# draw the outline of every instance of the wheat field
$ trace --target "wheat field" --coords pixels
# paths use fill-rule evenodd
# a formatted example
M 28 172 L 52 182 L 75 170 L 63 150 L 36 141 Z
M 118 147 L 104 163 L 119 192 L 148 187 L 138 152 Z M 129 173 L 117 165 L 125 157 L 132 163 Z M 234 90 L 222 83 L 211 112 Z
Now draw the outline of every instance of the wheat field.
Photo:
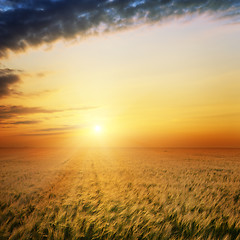
M 0 239 L 135 239 L 240 239 L 240 150 L 198 149 L 110 149 L 81 149 L 74 152 L 69 150 L 43 149 L 0 149 L 0 155 Z

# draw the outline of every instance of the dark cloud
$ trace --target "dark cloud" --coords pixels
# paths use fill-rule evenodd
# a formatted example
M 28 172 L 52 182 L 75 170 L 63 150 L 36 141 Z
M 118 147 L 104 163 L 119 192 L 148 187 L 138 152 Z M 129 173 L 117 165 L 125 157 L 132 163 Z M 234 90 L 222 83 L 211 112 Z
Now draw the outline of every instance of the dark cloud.
M 45 136 L 60 135 L 65 134 L 65 132 L 54 132 L 50 133 L 30 133 L 18 135 L 19 136 Z
M 23 121 L 9 122 L 0 122 L 1 125 L 23 125 L 36 124 L 42 122 L 40 121 L 35 121 L 31 120 L 33 121 Z
M 20 135 L 22 136 L 42 136 L 55 135 L 66 134 L 66 132 L 67 132 L 78 129 L 82 129 L 90 126 L 88 125 L 90 124 L 83 124 L 81 125 L 72 125 L 74 126 L 65 125 L 58 127 L 51 128 L 47 128 L 35 130 L 36 131 L 32 133 L 22 134 Z
M 11 92 L 13 96 L 14 94 L 15 99 L 17 97 L 22 98 L 37 97 L 39 97 L 45 95 L 51 94 L 58 91 L 56 90 L 45 90 L 37 92 L 28 93 L 20 92 L 22 91 L 12 90 Z
M 24 72 L 26 71 L 20 70 L 16 70 L 7 68 L 3 65 L 0 62 L 0 98 L 6 97 L 12 95 L 10 96 L 19 97 L 38 97 L 46 94 L 50 94 L 54 92 L 56 92 L 56 90 L 45 90 L 37 92 L 29 93 L 23 93 L 23 92 L 16 89 L 14 85 L 21 82 L 21 77 L 24 76 L 35 78 L 33 77 L 41 78 L 45 77 L 48 73 L 49 72 L 40 72 L 34 75 Z
M 51 43 L 59 38 L 66 39 L 71 39 L 77 36 L 85 36 L 99 32 L 112 31 L 143 23 L 152 22 L 158 22 L 170 17 L 174 17 L 187 16 L 193 14 L 198 14 L 207 13 L 219 17 L 226 17 L 231 18 L 231 21 L 239 22 L 239 15 L 240 5 L 239 0 L 144 0 L 34 0 L 36 1 L 28 0 L 23 1 L 11 0 L 0 1 L 0 56 L 5 56 L 7 50 L 18 51 L 24 50 L 29 46 L 36 46 L 45 43 Z
M 3 69 L 0 69 L 0 98 L 10 95 L 14 93 L 14 90 L 10 87 L 13 85 L 20 82 L 19 72 L 18 70 L 14 70 L 7 68 Z
M 64 110 L 50 110 L 38 107 L 33 107 L 15 106 L 10 106 L 0 105 L 0 116 L 3 115 L 23 115 L 27 114 L 42 113 L 53 113 L 62 111 Z
M 0 105 L 0 119 L 8 119 L 14 117 L 18 117 L 23 115 L 32 114 L 48 114 L 61 112 L 68 111 L 73 111 L 88 110 L 95 109 L 98 107 L 81 107 L 77 108 L 59 109 L 47 109 L 39 107 L 28 107 L 20 106 L 4 105 Z
M 41 129 L 38 131 L 43 132 L 48 132 L 63 131 L 67 131 L 77 129 L 83 126 L 61 126 L 63 127 L 49 128 Z

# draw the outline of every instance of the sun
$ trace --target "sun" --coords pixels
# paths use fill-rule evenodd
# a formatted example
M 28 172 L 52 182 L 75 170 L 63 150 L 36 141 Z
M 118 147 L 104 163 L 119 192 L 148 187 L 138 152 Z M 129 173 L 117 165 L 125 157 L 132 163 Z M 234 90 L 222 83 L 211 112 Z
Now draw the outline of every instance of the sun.
M 102 131 L 102 127 L 100 125 L 96 125 L 94 126 L 94 130 L 96 133 L 100 133 Z

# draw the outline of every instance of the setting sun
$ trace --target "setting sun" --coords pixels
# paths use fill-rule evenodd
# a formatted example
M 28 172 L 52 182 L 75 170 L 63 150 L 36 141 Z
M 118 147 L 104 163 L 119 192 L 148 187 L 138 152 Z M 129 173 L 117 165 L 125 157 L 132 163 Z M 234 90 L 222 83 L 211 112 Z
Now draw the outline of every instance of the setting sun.
M 102 132 L 102 127 L 98 125 L 97 125 L 95 126 L 94 127 L 94 131 L 98 133 Z

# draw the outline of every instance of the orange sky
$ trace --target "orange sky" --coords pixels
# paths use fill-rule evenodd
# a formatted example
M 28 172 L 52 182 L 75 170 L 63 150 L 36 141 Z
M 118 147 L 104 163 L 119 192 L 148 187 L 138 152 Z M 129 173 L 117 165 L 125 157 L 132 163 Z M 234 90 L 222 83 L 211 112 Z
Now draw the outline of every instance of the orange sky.
M 58 41 L 50 47 L 44 45 L 37 48 L 29 48 L 26 52 L 12 53 L 8 57 L 1 60 L 1 68 L 17 69 L 22 71 L 13 71 L 20 79 L 8 86 L 1 98 L 0 121 L 0 147 L 47 146 L 79 146 L 144 147 L 240 147 L 240 33 L 238 24 L 224 24 L 220 21 L 214 21 L 204 15 L 189 21 L 172 21 L 159 25 L 145 25 L 138 27 L 90 37 L 80 41 Z M 95 125 L 102 126 L 102 131 L 98 133 L 93 130 Z

